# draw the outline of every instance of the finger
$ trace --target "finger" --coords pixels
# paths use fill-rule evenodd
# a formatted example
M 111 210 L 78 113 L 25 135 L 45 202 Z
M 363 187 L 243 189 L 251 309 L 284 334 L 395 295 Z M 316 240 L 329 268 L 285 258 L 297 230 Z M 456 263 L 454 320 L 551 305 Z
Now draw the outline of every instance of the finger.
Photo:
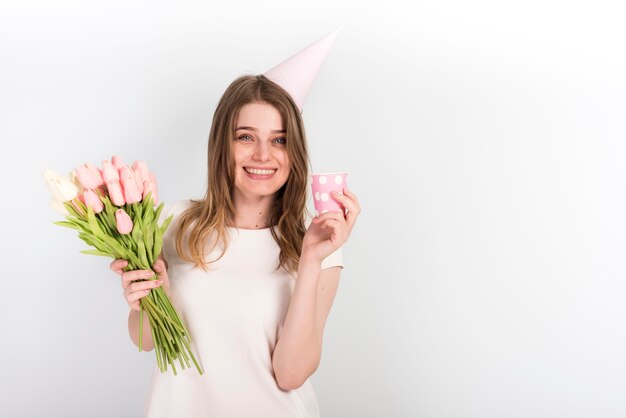
M 341 243 L 345 241 L 344 234 L 342 226 L 342 221 L 334 219 L 327 219 L 321 227 L 330 234 L 331 242 L 335 242 L 339 241 Z M 335 239 L 332 239 L 334 235 Z
M 314 222 L 319 223 L 322 221 L 326 219 L 331 219 L 342 220 L 344 219 L 343 210 L 339 209 L 341 210 L 334 211 L 330 211 L 319 214 L 318 216 L 313 219 Z
M 347 211 L 345 217 L 348 222 L 351 230 L 357 218 L 361 211 L 360 204 L 357 197 L 351 192 L 347 189 L 344 189 L 344 195 L 336 196 L 332 196 L 338 199 L 344 198 L 341 201 L 348 210 Z
M 337 192 L 332 192 L 331 194 L 333 198 L 341 204 L 346 208 L 347 212 L 358 212 L 359 208 L 357 203 L 349 196 L 345 194 L 341 194 Z
M 128 286 L 127 291 L 129 293 L 151 289 L 161 286 L 163 282 L 162 280 L 144 280 L 146 281 L 141 281 L 132 283 Z
M 346 188 L 343 189 L 344 195 L 345 195 L 352 199 L 358 208 L 360 209 L 360 203 L 356 195 L 351 191 Z
M 142 298 L 148 295 L 151 291 L 151 289 L 147 289 L 149 290 L 145 290 L 129 293 L 126 297 L 126 299 L 129 305 L 131 305 L 135 302 L 137 302 Z
M 147 270 L 134 270 L 130 271 L 122 273 L 122 286 L 125 290 L 132 282 L 139 280 L 152 278 L 154 276 L 154 272 Z
M 158 259 L 153 266 L 154 271 L 159 275 L 161 275 L 165 273 L 167 273 L 166 267 L 164 262 L 162 259 Z
M 327 218 L 321 222 L 321 225 L 322 227 L 327 226 L 331 226 L 333 227 L 338 226 L 341 224 L 341 220 L 339 219 L 331 218 Z
M 120 274 L 120 276 L 123 272 L 123 268 L 127 266 L 128 264 L 127 260 L 121 259 L 114 259 L 110 264 L 110 269 L 113 270 L 116 274 Z

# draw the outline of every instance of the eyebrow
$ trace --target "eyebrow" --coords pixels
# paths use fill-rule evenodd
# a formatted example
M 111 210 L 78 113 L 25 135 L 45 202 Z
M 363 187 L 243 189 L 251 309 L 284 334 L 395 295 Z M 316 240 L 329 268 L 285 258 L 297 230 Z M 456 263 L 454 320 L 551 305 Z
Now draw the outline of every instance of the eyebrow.
M 259 131 L 255 128 L 246 126 L 236 127 L 235 131 L 242 130 L 250 130 L 255 132 Z M 286 133 L 286 130 L 272 130 L 271 133 Z

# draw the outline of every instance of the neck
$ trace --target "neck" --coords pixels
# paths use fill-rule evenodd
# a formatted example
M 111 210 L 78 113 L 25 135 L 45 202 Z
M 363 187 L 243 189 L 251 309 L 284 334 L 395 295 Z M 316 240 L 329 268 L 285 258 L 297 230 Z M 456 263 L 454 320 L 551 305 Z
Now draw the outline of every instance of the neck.
M 261 196 L 249 197 L 239 196 L 235 193 L 233 197 L 233 202 L 235 206 L 236 212 L 234 221 L 231 226 L 238 228 L 251 229 L 260 229 L 269 227 L 270 215 L 270 211 L 275 200 L 273 196 Z

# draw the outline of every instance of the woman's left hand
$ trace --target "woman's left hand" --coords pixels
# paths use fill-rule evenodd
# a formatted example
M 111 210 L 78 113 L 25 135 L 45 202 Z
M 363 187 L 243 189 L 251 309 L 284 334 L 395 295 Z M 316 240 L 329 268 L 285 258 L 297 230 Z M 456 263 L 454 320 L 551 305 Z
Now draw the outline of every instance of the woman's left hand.
M 344 211 L 328 212 L 321 214 L 313 219 L 306 232 L 304 237 L 301 258 L 301 260 L 308 260 L 321 263 L 322 260 L 342 246 L 347 240 L 353 228 L 361 209 L 359 202 L 355 194 L 344 188 L 344 195 L 332 193 L 331 196 L 341 204 L 348 212 L 344 215 Z

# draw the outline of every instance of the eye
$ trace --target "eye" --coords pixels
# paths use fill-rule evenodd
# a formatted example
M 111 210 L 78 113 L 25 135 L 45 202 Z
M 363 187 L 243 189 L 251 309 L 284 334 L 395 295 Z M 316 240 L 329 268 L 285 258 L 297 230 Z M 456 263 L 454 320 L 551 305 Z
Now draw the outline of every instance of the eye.
M 252 137 L 250 135 L 244 134 L 245 135 L 241 135 L 237 138 L 241 140 L 245 140 L 250 139 L 251 141 Z
M 277 142 L 281 144 L 286 144 L 287 139 L 283 137 L 280 137 L 275 139 L 275 141 L 279 141 Z

